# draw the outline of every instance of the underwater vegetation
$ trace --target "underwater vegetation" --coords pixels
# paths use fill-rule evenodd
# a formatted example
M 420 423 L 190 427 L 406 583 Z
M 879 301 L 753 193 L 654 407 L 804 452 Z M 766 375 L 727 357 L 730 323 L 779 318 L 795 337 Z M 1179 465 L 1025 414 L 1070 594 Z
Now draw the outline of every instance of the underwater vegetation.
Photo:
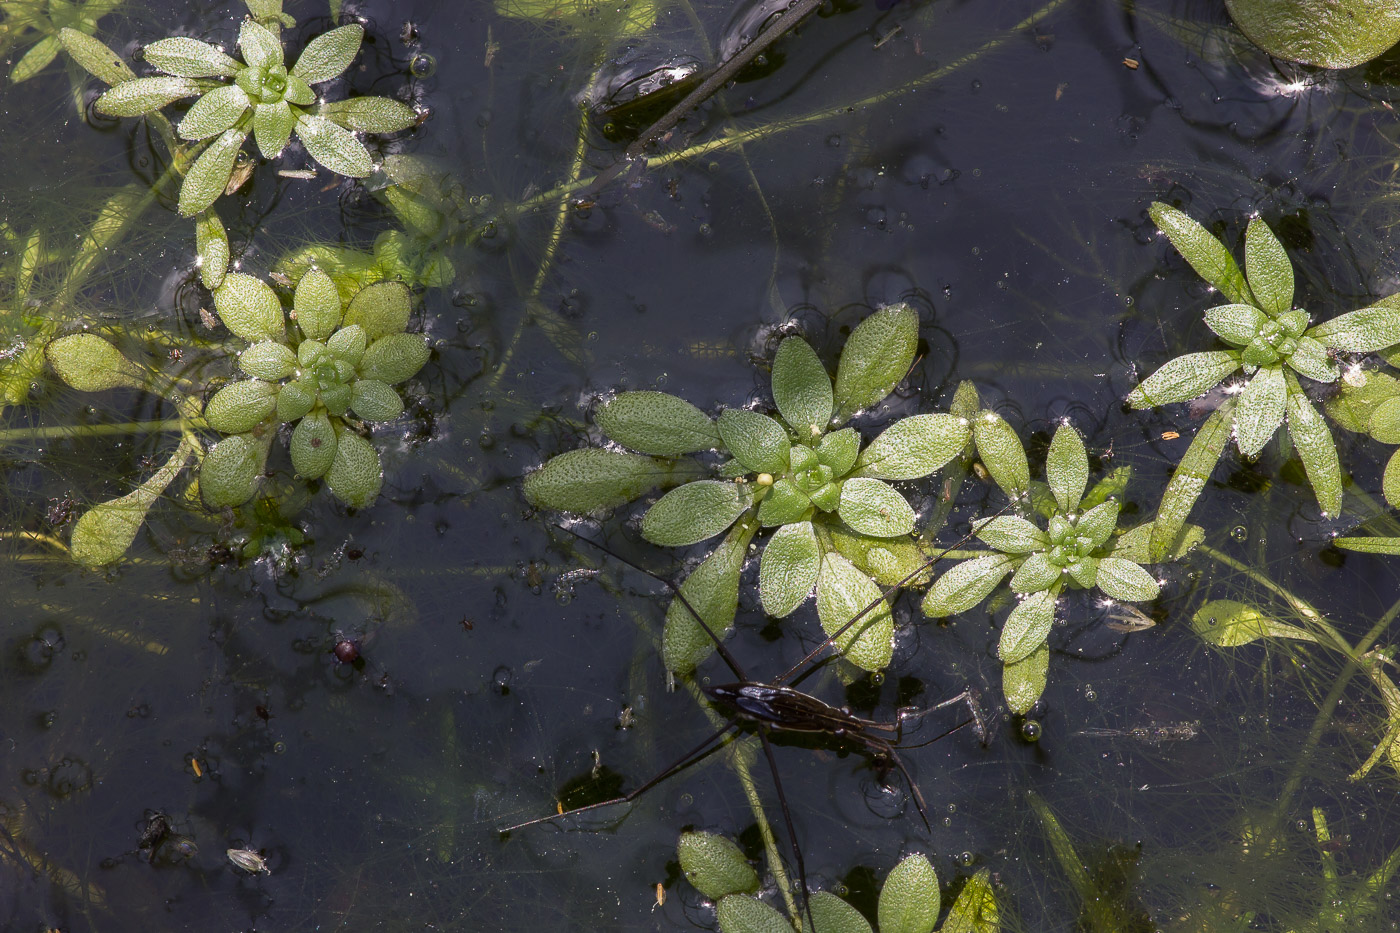
M 1393 558 L 1400 556 L 1400 275 L 1372 204 L 1346 200 L 1395 166 L 1374 124 L 1394 116 L 1390 8 L 1330 50 L 1241 0 L 1209 13 L 1169 3 L 1080 11 L 1060 0 L 988 12 L 943 3 L 512 0 L 409 14 L 390 5 L 252 0 L 235 9 L 0 0 L 10 105 L 49 122 L 24 134 L 0 232 L 0 448 L 6 472 L 4 718 L 16 765 L 0 789 L 0 863 L 15 881 L 0 910 L 37 929 L 158 927 L 205 928 L 220 913 L 263 927 L 694 928 L 740 931 L 1386 930 L 1400 843 L 1391 791 L 1400 771 Z M 1038 139 L 1058 157 L 1084 137 L 1104 147 L 1077 190 L 1018 167 L 1035 153 L 988 139 Z M 1123 80 L 1110 115 L 1075 95 L 1107 73 Z M 965 701 L 972 718 L 935 736 L 922 714 Z M 1200 165 L 1201 140 L 1229 126 L 1228 158 Z M 1243 37 L 1289 60 L 1366 73 L 1290 72 Z M 761 751 L 774 779 L 761 792 L 752 777 Z

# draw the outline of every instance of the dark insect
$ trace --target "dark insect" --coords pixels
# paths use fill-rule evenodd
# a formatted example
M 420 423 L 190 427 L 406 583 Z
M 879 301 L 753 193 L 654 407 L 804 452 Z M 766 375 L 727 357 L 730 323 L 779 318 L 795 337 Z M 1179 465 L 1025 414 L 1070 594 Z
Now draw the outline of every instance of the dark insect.
M 971 689 L 922 710 L 902 710 L 893 723 L 856 717 L 849 709 L 834 707 L 797 689 L 798 684 L 821 667 L 817 657 L 880 605 L 890 594 L 921 575 L 948 551 L 961 546 L 971 535 L 934 556 L 851 618 L 789 670 L 768 683 L 749 680 L 736 660 L 676 585 L 653 575 L 600 544 L 569 529 L 562 529 L 623 563 L 664 582 L 712 640 L 719 655 L 739 680 L 734 683 L 702 686 L 708 699 L 729 718 L 716 732 L 648 780 L 624 795 L 500 828 L 501 834 L 575 814 L 634 800 L 648 790 L 719 749 L 730 734 L 750 726 L 760 737 L 778 798 L 809 921 L 815 929 L 808 901 L 805 868 L 771 746 L 770 732 L 814 734 L 856 744 L 877 761 L 894 766 L 907 782 L 914 802 L 927 830 L 929 824 L 926 805 L 920 789 L 897 752 L 905 723 L 951 705 L 966 704 L 971 717 L 948 732 L 971 725 L 984 745 L 987 740 L 986 724 Z

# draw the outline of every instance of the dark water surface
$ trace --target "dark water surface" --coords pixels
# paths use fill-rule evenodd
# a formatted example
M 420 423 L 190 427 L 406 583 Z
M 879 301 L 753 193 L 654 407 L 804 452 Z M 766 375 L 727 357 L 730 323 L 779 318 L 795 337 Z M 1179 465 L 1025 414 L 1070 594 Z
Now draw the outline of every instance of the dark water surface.
M 713 913 L 677 874 L 675 838 L 687 826 L 755 842 L 754 816 L 724 755 L 679 775 L 622 812 L 497 836 L 496 826 L 550 813 L 561 786 L 603 766 L 632 788 L 702 738 L 710 722 L 687 690 L 669 691 L 656 648 L 666 600 L 661 585 L 568 543 L 522 500 L 518 478 L 550 456 L 597 438 L 585 413 L 602 392 L 659 387 L 712 411 L 765 396 L 770 355 L 783 335 L 800 331 L 832 365 L 850 328 L 877 305 L 904 299 L 919 309 L 926 347 L 903 389 L 858 426 L 944 406 L 966 378 L 1040 451 L 1060 418 L 1071 418 L 1103 465 L 1134 467 L 1128 502 L 1146 517 L 1197 426 L 1184 407 L 1128 414 L 1121 399 L 1141 377 L 1178 352 L 1209 347 L 1206 288 L 1149 223 L 1147 204 L 1166 198 L 1235 238 L 1255 211 L 1280 230 L 1296 261 L 1300 305 L 1326 318 L 1398 289 L 1393 250 L 1397 57 L 1337 75 L 1278 65 L 1242 41 L 1213 2 L 1042 2 L 842 2 L 783 43 L 781 63 L 683 125 L 687 156 L 615 185 L 554 229 L 582 130 L 585 180 L 621 153 L 575 104 L 598 64 L 623 53 L 611 2 L 585 18 L 512 19 L 485 0 L 351 4 L 370 37 L 350 84 L 357 93 L 411 93 L 433 116 L 388 146 L 439 160 L 470 204 L 453 288 L 423 289 L 419 318 L 435 357 L 410 385 L 408 415 L 376 435 L 388 472 L 379 504 L 351 514 L 321 489 L 294 518 L 307 542 L 271 556 L 239 560 L 250 519 L 205 515 L 181 502 L 178 481 L 119 566 L 99 574 L 12 537 L 1 556 L 0 926 L 14 930 L 569 930 L 714 928 Z M 1200 554 L 1173 568 L 1145 632 L 1114 631 L 1089 599 L 1062 608 L 1037 744 L 1000 716 L 985 748 L 967 730 L 905 755 L 933 811 L 927 832 L 904 795 L 858 754 L 780 748 L 779 761 L 811 882 L 870 908 L 878 882 L 904 853 L 927 852 L 949 889 L 989 867 L 1008 929 L 1094 930 L 1027 799 L 1034 790 L 1120 903 L 1112 929 L 1203 930 L 1250 912 L 1241 929 L 1395 929 L 1390 898 L 1334 927 L 1313 926 L 1400 844 L 1392 770 L 1347 782 L 1384 730 L 1384 709 L 1359 677 L 1323 727 L 1313 723 L 1341 668 L 1335 656 L 1284 646 L 1207 650 L 1187 624 L 1202 599 L 1230 597 L 1288 611 L 1258 580 Z M 1393 560 L 1329 550 L 1326 539 L 1373 512 L 1321 520 L 1310 492 L 1274 449 L 1251 468 L 1229 452 L 1196 512 L 1211 546 L 1315 605 L 1353 641 L 1398 597 Z M 81 122 L 61 63 L 0 95 L 8 124 L 1 195 L 9 224 L 75 232 L 114 186 L 151 179 L 153 149 L 137 120 Z M 172 436 L 60 436 L 0 447 L 8 526 L 67 537 L 53 500 L 88 504 L 126 492 L 174 449 Z M 79 299 L 88 318 L 180 342 L 203 342 L 189 224 L 157 206 L 119 243 Z M 883 684 L 844 687 L 836 671 L 807 681 L 812 692 L 887 719 L 899 703 L 928 704 L 971 684 L 992 704 L 1001 694 L 995 630 L 983 608 L 940 627 L 906 603 L 894 663 Z M 283 251 L 313 238 L 366 247 L 392 220 L 357 184 L 283 179 L 263 164 L 248 189 L 218 205 L 248 268 L 263 275 Z M 122 53 L 176 30 L 232 45 L 243 9 L 204 2 L 106 17 L 100 34 Z M 45 376 L 31 405 L 6 411 L 9 429 L 161 418 L 134 392 L 82 397 Z M 758 677 L 782 671 L 813 643 L 814 609 L 769 627 L 747 586 L 731 650 Z M 662 22 L 633 45 L 711 56 L 734 4 L 658 0 Z M 641 541 L 632 509 L 592 529 L 644 565 L 674 575 L 688 557 Z M 1358 492 L 1378 499 L 1381 452 L 1338 434 Z M 324 3 L 298 2 L 289 48 L 330 26 Z M 229 865 L 226 848 L 261 849 L 271 873 L 251 876 Z M 137 846 L 156 812 L 173 828 L 153 859 Z M 978 493 L 942 534 L 955 540 L 977 506 L 1000 507 Z M 339 664 L 331 649 L 343 637 L 362 642 L 358 664 Z M 1250 844 L 1272 819 L 1288 828 L 1269 852 Z M 435 75 L 410 78 L 411 59 L 434 55 Z M 1318 846 L 1313 808 L 1324 812 L 1333 841 Z M 284 455 L 273 483 L 297 490 Z M 600 578 L 559 576 L 581 566 L 604 568 Z

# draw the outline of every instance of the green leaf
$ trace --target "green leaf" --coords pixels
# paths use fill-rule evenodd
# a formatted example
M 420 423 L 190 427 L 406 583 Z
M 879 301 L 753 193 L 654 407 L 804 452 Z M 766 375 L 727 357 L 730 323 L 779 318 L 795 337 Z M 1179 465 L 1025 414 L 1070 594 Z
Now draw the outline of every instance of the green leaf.
M 45 357 L 64 382 L 79 391 L 98 392 L 120 387 L 142 389 L 146 384 L 145 375 L 141 367 L 128 359 L 114 346 L 95 334 L 81 333 L 59 338 L 50 342 L 44 350 Z
M 115 117 L 134 117 L 155 111 L 179 99 L 199 94 L 201 90 L 197 83 L 188 79 L 176 77 L 144 77 L 124 81 L 111 87 L 98 98 L 94 105 L 96 112 Z
M 935 869 L 924 855 L 912 855 L 905 858 L 890 871 L 881 890 L 878 902 L 878 926 L 881 933 L 931 933 L 935 926 L 940 908 L 939 883 Z
M 1003 554 L 991 554 L 959 562 L 939 577 L 923 601 L 922 610 L 927 617 L 938 618 L 954 615 L 971 609 L 983 601 L 1013 568 L 1013 559 Z
M 1284 638 L 1315 643 L 1318 639 L 1306 630 L 1270 619 L 1251 606 L 1230 599 L 1219 599 L 1206 602 L 1192 616 L 1191 624 L 1194 631 L 1206 642 L 1221 647 L 1238 647 L 1265 638 Z
M 248 376 L 268 382 L 277 382 L 290 376 L 297 368 L 297 358 L 291 349 L 281 343 L 273 341 L 263 341 L 249 346 L 239 356 L 239 367 Z M 242 433 L 240 430 L 230 433 Z
M 271 416 L 276 407 L 277 388 L 256 378 L 233 383 L 219 390 L 205 405 L 204 418 L 211 428 L 225 434 L 241 434 L 246 433 Z
M 195 216 L 197 262 L 202 284 L 212 292 L 221 285 L 227 272 L 230 259 L 230 246 L 224 226 L 214 209 L 206 209 Z
M 309 85 L 333 79 L 343 73 L 351 64 L 363 41 L 364 28 L 357 24 L 349 24 L 329 31 L 316 37 L 303 50 L 291 72 Z
M 396 281 L 384 281 L 371 284 L 357 292 L 345 311 L 344 322 L 345 326 L 358 325 L 371 341 L 390 335 L 404 332 L 409 322 L 411 313 L 411 296 L 408 288 L 404 283 Z
M 705 897 L 716 900 L 730 894 L 755 892 L 759 885 L 759 877 L 737 845 L 725 837 L 705 832 L 682 832 L 677 849 L 679 862 L 687 881 Z
M 1201 396 L 1241 367 L 1238 351 L 1230 350 L 1187 354 L 1170 360 L 1129 393 L 1127 401 L 1131 408 L 1139 409 L 1186 401 Z
M 302 276 L 297 284 L 294 295 L 294 309 L 296 322 L 305 338 L 323 341 L 330 337 L 340 325 L 342 320 L 341 300 L 335 282 L 327 273 L 316 267 L 311 267 Z
M 1251 219 L 1246 231 L 1245 248 L 1247 280 L 1250 289 L 1262 309 L 1273 317 L 1282 314 L 1292 309 L 1294 289 L 1294 277 L 1291 263 L 1282 245 L 1267 224 L 1260 217 Z
M 338 443 L 336 432 L 326 412 L 322 409 L 311 413 L 301 419 L 293 430 L 290 443 L 290 452 L 293 465 L 298 475 L 308 480 L 321 478 L 329 471 L 333 463 Z
M 1162 562 L 1175 548 L 1182 528 L 1196 501 L 1215 468 L 1231 435 L 1234 407 L 1234 399 L 1227 399 L 1207 420 L 1202 426 L 1175 470 L 1163 494 L 1151 538 L 1152 563 Z
M 675 473 L 675 466 L 642 455 L 585 447 L 553 457 L 539 469 L 527 475 L 523 483 L 523 492 L 528 502 L 538 507 L 578 513 L 586 513 L 627 503 L 670 481 Z
M 764 902 L 745 895 L 734 894 L 725 897 L 718 903 L 717 916 L 721 933 L 793 933 L 793 928 L 779 912 Z
M 361 363 L 367 350 L 367 338 L 363 329 L 356 324 L 349 324 L 338 329 L 325 344 L 325 350 L 335 358 L 353 367 Z M 308 344 L 303 342 L 303 347 Z
M 238 124 L 251 105 L 245 92 L 236 85 L 227 85 L 210 90 L 201 96 L 190 109 L 177 127 L 179 134 L 187 140 L 201 140 L 220 135 Z
M 1001 929 L 999 911 L 991 881 L 991 870 L 983 867 L 970 879 L 966 881 L 941 928 L 939 933 L 997 933 Z
M 1056 596 L 1052 591 L 1044 590 L 1025 597 L 1013 609 L 1003 625 L 998 647 L 998 653 L 1004 664 L 1014 664 L 1025 659 L 1045 644 L 1054 621 Z
M 350 98 L 322 105 L 314 112 L 351 131 L 374 133 L 393 133 L 412 127 L 419 116 L 414 109 L 400 102 L 386 97 L 371 96 Z
M 1013 592 L 1023 595 L 1034 594 L 1048 589 L 1062 578 L 1064 571 L 1062 567 L 1051 562 L 1044 552 L 1036 552 L 1027 556 L 1012 576 L 1009 586 Z
M 243 20 L 237 42 L 244 60 L 250 68 L 257 69 L 283 63 L 283 49 L 278 37 L 251 18 Z
M 1065 569 L 1069 577 L 1079 588 L 1090 589 L 1094 587 L 1097 581 L 1100 559 L 1090 556 L 1075 561 L 1068 565 Z
M 865 670 L 872 671 L 881 670 L 889 664 L 893 654 L 893 621 L 888 604 L 877 585 L 866 575 L 839 554 L 828 552 L 823 557 L 817 585 L 817 609 L 824 631 L 831 637 L 873 602 L 876 606 L 835 639 L 836 648 L 852 663 Z
M 1120 497 L 1124 494 L 1132 474 L 1132 466 L 1122 466 L 1114 469 L 1094 483 L 1080 501 L 1079 506 L 1080 510 L 1088 510 L 1100 504 L 1111 497 Z
M 1107 595 L 1120 601 L 1135 602 L 1155 599 L 1159 592 L 1159 584 L 1147 571 L 1136 563 L 1117 557 L 1105 557 L 1099 560 L 1096 586 Z
M 198 446 L 192 439 L 185 439 L 162 467 L 133 491 L 122 497 L 99 504 L 80 517 L 73 530 L 70 547 L 73 558 L 84 566 L 94 567 L 109 564 L 120 558 L 128 549 L 151 507 L 183 468 Z
M 603 432 L 614 441 L 637 451 L 659 456 L 674 456 L 719 447 L 721 443 L 714 421 L 689 402 L 670 394 L 654 391 L 622 392 L 605 403 L 596 411 L 595 419 Z
M 61 45 L 58 36 L 50 35 L 42 38 L 29 49 L 14 66 L 10 73 L 11 82 L 17 84 L 28 80 L 36 75 L 49 65 L 56 57 Z
M 332 464 L 326 475 L 326 482 L 334 494 L 351 508 L 366 508 L 377 499 L 383 480 L 382 466 L 378 452 L 367 440 L 348 428 L 336 424 L 337 442 Z
M 1400 380 L 1385 373 L 1373 370 L 1359 370 L 1341 385 L 1339 393 L 1323 402 L 1328 416 L 1346 430 L 1359 433 L 1368 433 L 1370 420 L 1376 407 L 1388 399 L 1400 396 Z
M 259 279 L 243 273 L 227 273 L 223 284 L 213 293 L 217 315 L 232 333 L 252 343 L 270 339 L 280 341 L 284 336 L 284 313 L 278 297 L 268 285 Z
M 1254 303 L 1245 278 L 1226 246 L 1197 222 L 1179 210 L 1160 202 L 1154 202 L 1148 210 L 1152 220 L 1199 275 L 1220 290 L 1231 303 Z
M 240 63 L 209 43 L 186 37 L 172 37 L 148 44 L 143 51 L 143 56 L 148 63 L 159 70 L 171 75 L 188 78 L 231 77 L 244 67 Z
M 399 333 L 387 335 L 376 340 L 366 349 L 358 367 L 359 374 L 364 378 L 376 379 L 391 386 L 405 381 L 417 373 L 429 359 L 430 352 L 423 335 Z
M 286 101 L 277 101 L 256 104 L 253 116 L 253 132 L 260 151 L 265 158 L 272 159 L 277 157 L 289 143 L 292 132 L 297 122 L 297 116 Z
M 1387 502 L 1393 507 L 1400 507 L 1400 450 L 1397 450 L 1387 462 L 1383 475 L 1382 490 Z
M 973 435 L 979 457 L 989 473 L 999 486 L 1008 496 L 1015 498 L 1025 493 L 1029 487 L 1029 466 L 1024 449 L 1014 430 L 995 412 L 988 410 L 978 413 L 973 420 Z
M 355 380 L 351 387 L 352 391 L 350 408 L 360 418 L 368 422 L 387 422 L 396 419 L 404 410 L 403 403 L 397 392 L 385 383 L 370 379 Z
M 716 549 L 680 585 L 680 592 L 718 639 L 723 639 L 732 625 L 738 604 L 739 581 L 749 545 L 758 526 L 756 521 L 747 517 L 738 522 Z M 662 640 L 662 659 L 667 669 L 678 674 L 688 674 L 714 651 L 714 642 L 681 600 L 673 599 L 667 610 Z
M 780 345 L 775 355 L 772 370 L 772 391 L 778 410 L 790 427 L 805 441 L 821 437 L 831 419 L 834 399 L 831 379 L 814 351 L 805 341 L 797 337 L 788 337 Z
M 834 392 L 836 408 L 834 423 L 843 424 L 858 411 L 871 407 L 885 398 L 904 377 L 912 365 L 917 348 L 919 323 L 917 314 L 908 304 L 898 303 L 877 310 L 858 325 L 849 337 L 840 357 Z
M 297 120 L 296 133 L 312 157 L 328 170 L 344 176 L 356 178 L 368 176 L 373 169 L 373 162 L 369 153 L 352 133 L 323 116 L 309 116 L 301 113 Z
M 1350 68 L 1376 58 L 1400 40 L 1400 11 L 1393 3 L 1358 0 L 1319 2 L 1312 0 L 1226 0 L 1226 6 L 1235 23 L 1250 40 L 1274 57 L 1330 69 Z
M 648 510 L 643 519 L 641 528 L 643 536 L 651 543 L 664 546 L 687 546 L 717 535 L 729 528 L 752 504 L 752 494 L 746 485 L 718 480 L 702 480 L 685 484 L 667 493 Z
M 1062 512 L 1070 512 L 1078 507 L 1086 489 L 1088 480 L 1088 464 L 1087 453 L 1082 439 L 1076 430 L 1068 424 L 1061 424 L 1053 436 L 1047 457 L 1046 470 L 1048 483 Z
M 759 593 L 764 610 L 768 615 L 779 618 L 787 617 L 807 598 L 816 582 L 821 566 L 821 552 L 811 522 L 801 522 L 780 527 L 768 541 L 761 556 L 759 579 Z
M 777 421 L 761 414 L 743 409 L 726 409 L 720 413 L 717 425 L 719 434 L 728 450 L 751 472 L 759 473 L 782 474 L 788 467 L 791 444 L 787 433 Z
M 239 505 L 252 498 L 258 480 L 263 472 L 272 435 L 269 431 L 264 438 L 257 438 L 250 434 L 239 434 L 226 437 L 209 449 L 200 467 L 200 490 L 205 503 L 214 508 Z
M 1092 549 L 1097 549 L 1106 543 L 1116 528 L 1122 503 L 1115 499 L 1109 499 L 1080 515 L 1075 525 L 1076 537 L 1090 540 Z
M 1018 516 L 1008 515 L 979 520 L 973 523 L 973 529 L 977 538 L 996 550 L 1009 554 L 1027 554 L 1049 546 L 1049 539 L 1045 532 L 1029 521 Z
M 1205 315 L 1205 323 L 1224 341 L 1238 347 L 1247 346 L 1269 319 L 1260 309 L 1248 304 L 1226 304 L 1209 309 Z
M 762 527 L 770 527 L 802 521 L 812 507 L 811 499 L 787 479 L 779 479 L 773 484 L 759 506 L 758 519 Z
M 1331 542 L 1337 547 L 1346 550 L 1363 553 L 1375 553 L 1393 556 L 1400 555 L 1400 537 L 1338 537 Z
M 809 896 L 809 906 L 816 933 L 872 933 L 869 923 L 859 911 L 836 895 L 827 891 L 818 891 Z
M 852 428 L 846 428 L 824 435 L 815 450 L 820 463 L 830 468 L 834 477 L 840 478 L 849 473 L 856 462 L 859 453 L 860 435 Z
M 315 92 L 305 81 L 293 74 L 288 73 L 283 99 L 288 103 L 297 107 L 305 108 L 310 106 L 316 102 L 317 96 Z
M 1155 561 L 1150 548 L 1151 537 L 1154 529 L 1154 523 L 1147 522 L 1125 532 L 1115 542 L 1109 556 L 1120 558 L 1139 564 L 1145 564 L 1157 562 L 1173 562 L 1181 559 L 1204 540 L 1204 530 L 1198 525 L 1186 525 L 1183 533 L 1178 536 L 1176 547 L 1159 561 Z
M 1298 340 L 1298 345 L 1294 352 L 1286 358 L 1287 365 L 1303 376 L 1324 383 L 1336 382 L 1340 375 L 1339 367 L 1329 357 L 1327 349 L 1321 342 L 1305 335 Z
M 1348 352 L 1376 352 L 1400 342 L 1400 308 L 1381 304 L 1344 314 L 1309 329 L 1306 335 L 1318 340 L 1328 347 Z
M 870 443 L 860 455 L 855 475 L 890 480 L 911 480 L 926 477 L 958 456 L 966 446 L 972 432 L 967 420 L 948 414 L 928 414 L 908 417 L 897 421 Z
M 1042 645 L 1019 662 L 1005 665 L 1003 669 L 1003 693 L 1010 711 L 1016 715 L 1025 715 L 1031 711 L 1043 693 L 1047 683 L 1049 659 L 1048 645 Z
M 93 36 L 65 26 L 58 34 L 58 40 L 66 52 L 79 66 L 98 79 L 109 85 L 115 85 L 135 78 L 135 74 L 119 55 Z
M 1240 397 L 1234 420 L 1236 441 L 1241 453 L 1250 458 L 1257 456 L 1283 422 L 1286 412 L 1287 387 L 1282 368 L 1278 365 L 1261 369 L 1250 379 Z
M 1321 511 L 1330 518 L 1340 513 L 1343 488 L 1337 449 L 1329 427 L 1290 373 L 1288 382 L 1286 405 L 1289 434 L 1317 498 Z
M 188 171 L 180 188 L 178 209 L 182 217 L 190 217 L 208 208 L 222 195 L 230 180 L 236 158 L 246 136 L 246 131 L 238 125 L 225 132 L 208 145 Z
M 912 538 L 879 538 L 861 534 L 838 521 L 825 523 L 824 528 L 835 550 L 882 586 L 925 586 L 932 578 L 931 563 Z
M 843 521 L 858 532 L 876 537 L 895 537 L 908 534 L 914 529 L 915 512 L 901 494 L 880 479 L 852 478 L 842 483 L 838 513 Z

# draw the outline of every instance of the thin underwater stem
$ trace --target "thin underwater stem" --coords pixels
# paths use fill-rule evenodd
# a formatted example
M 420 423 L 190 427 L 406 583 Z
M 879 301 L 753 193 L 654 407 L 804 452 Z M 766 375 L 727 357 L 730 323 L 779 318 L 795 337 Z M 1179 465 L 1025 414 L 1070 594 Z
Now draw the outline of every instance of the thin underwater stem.
M 27 440 L 42 440 L 65 439 L 77 437 L 97 437 L 155 433 L 186 433 L 189 426 L 187 419 L 177 418 L 84 426 L 63 425 L 0 430 L 0 445 Z
M 1066 4 L 1069 0 L 1050 0 L 1044 6 L 1004 32 L 950 63 L 892 89 L 874 94 L 860 100 L 842 103 L 787 120 L 777 121 L 724 135 L 679 150 L 647 157 L 647 165 L 651 168 L 666 166 L 673 162 L 692 159 L 715 152 L 723 151 L 841 116 L 854 109 L 872 106 L 924 87 L 942 79 L 997 49 L 1040 20 Z M 576 178 L 506 209 L 508 213 L 518 215 L 562 199 L 566 199 L 592 186 L 603 173 L 593 179 Z

